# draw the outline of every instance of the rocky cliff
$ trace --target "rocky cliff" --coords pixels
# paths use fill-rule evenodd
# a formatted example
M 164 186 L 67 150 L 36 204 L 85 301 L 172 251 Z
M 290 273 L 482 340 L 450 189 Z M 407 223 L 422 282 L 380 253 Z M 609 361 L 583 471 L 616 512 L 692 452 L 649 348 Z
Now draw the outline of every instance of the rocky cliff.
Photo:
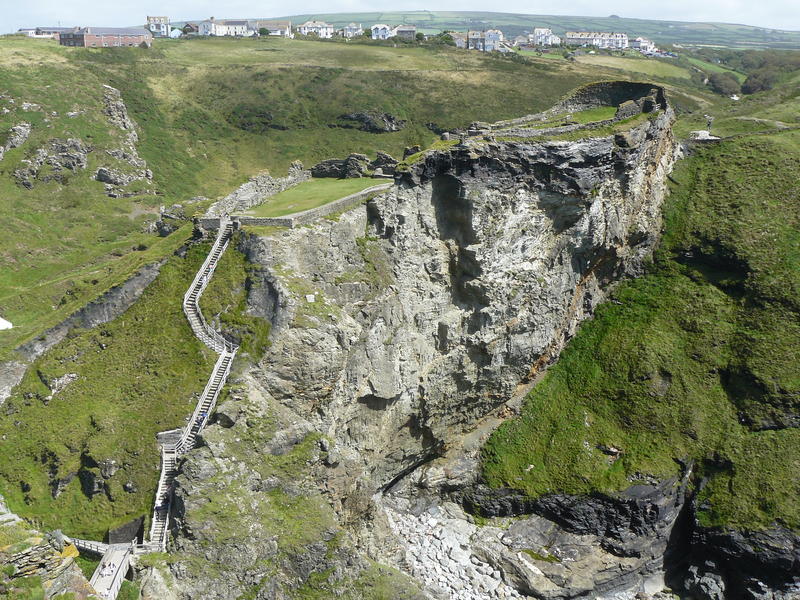
M 310 583 L 359 590 L 359 581 L 373 576 L 371 560 L 400 567 L 410 598 L 416 585 L 435 597 L 476 598 L 528 595 L 557 598 L 583 594 L 598 577 L 610 593 L 661 589 L 659 544 L 648 541 L 668 537 L 682 504 L 681 483 L 673 481 L 662 495 L 642 489 L 633 503 L 643 514 L 657 513 L 644 528 L 618 523 L 619 543 L 603 542 L 605 532 L 572 530 L 546 518 L 519 522 L 505 533 L 484 527 L 441 495 L 473 485 L 476 456 L 462 442 L 481 433 L 481 422 L 509 411 L 531 380 L 551 361 L 616 280 L 639 273 L 659 237 L 665 181 L 677 152 L 671 131 L 673 112 L 667 105 L 628 130 L 575 141 L 503 142 L 480 136 L 419 156 L 398 173 L 394 188 L 363 206 L 315 225 L 294 230 L 243 231 L 237 242 L 254 266 L 249 283 L 250 311 L 273 322 L 273 344 L 259 364 L 239 376 L 239 393 L 222 407 L 216 424 L 207 431 L 207 445 L 189 457 L 178 480 L 177 562 L 171 565 L 178 597 L 226 598 L 251 589 L 257 598 L 289 597 Z M 580 581 L 571 583 L 566 557 L 547 551 L 558 541 L 582 556 Z M 556 565 L 548 573 L 537 567 L 536 556 L 552 556 L 547 564 Z M 431 535 L 441 542 L 431 555 L 426 549 Z M 455 524 L 456 533 L 442 529 L 444 523 Z

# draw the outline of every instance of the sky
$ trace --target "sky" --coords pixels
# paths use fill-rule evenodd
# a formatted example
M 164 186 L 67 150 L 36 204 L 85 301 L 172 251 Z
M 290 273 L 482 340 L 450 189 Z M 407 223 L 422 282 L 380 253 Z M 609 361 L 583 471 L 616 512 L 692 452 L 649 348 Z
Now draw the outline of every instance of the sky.
M 800 30 L 800 11 L 797 0 L 674 0 L 667 2 L 647 2 L 640 0 L 572 0 L 566 3 L 561 0 L 542 0 L 535 3 L 523 0 L 427 0 L 416 6 L 411 2 L 392 0 L 276 0 L 270 3 L 244 0 L 29 0 L 20 2 L 15 0 L 0 0 L 0 33 L 12 32 L 22 27 L 87 25 L 126 26 L 142 24 L 147 14 L 168 16 L 175 21 L 206 18 L 213 15 L 219 18 L 246 17 L 267 17 L 300 14 L 346 12 L 368 12 L 402 10 L 472 10 L 552 15 L 608 16 L 612 14 L 632 18 L 690 21 L 710 21 L 745 24 L 777 29 Z

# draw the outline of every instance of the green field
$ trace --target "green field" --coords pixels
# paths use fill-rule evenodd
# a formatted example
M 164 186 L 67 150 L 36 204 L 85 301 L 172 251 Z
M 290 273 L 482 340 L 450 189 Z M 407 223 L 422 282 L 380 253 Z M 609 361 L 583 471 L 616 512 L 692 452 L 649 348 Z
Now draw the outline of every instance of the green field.
M 269 198 L 266 202 L 250 210 L 246 214 L 259 217 L 277 217 L 308 210 L 361 191 L 384 182 L 380 180 L 366 178 L 344 179 L 323 178 L 309 180 Z
M 287 17 L 294 23 L 301 23 L 310 19 L 320 19 L 341 27 L 351 22 L 362 23 L 365 28 L 375 23 L 400 24 L 413 24 L 427 32 L 479 30 L 494 27 L 501 28 L 508 38 L 530 31 L 535 27 L 551 27 L 556 34 L 561 35 L 567 30 L 618 31 L 635 37 L 642 36 L 654 40 L 657 44 L 714 45 L 741 48 L 759 48 L 763 47 L 786 48 L 800 48 L 800 31 L 782 31 L 737 24 L 666 21 L 612 17 L 564 16 L 466 11 L 425 11 L 414 11 L 304 14 Z
M 597 65 L 645 75 L 661 79 L 664 78 L 673 78 L 688 79 L 691 74 L 685 69 L 662 60 L 643 58 L 633 58 L 599 55 L 581 55 L 576 59 L 581 63 L 592 65 Z
M 747 76 L 743 73 L 727 68 L 723 66 L 706 61 L 693 57 L 687 57 L 687 60 L 692 64 L 708 72 L 725 73 L 729 74 L 736 78 L 741 83 L 743 83 Z

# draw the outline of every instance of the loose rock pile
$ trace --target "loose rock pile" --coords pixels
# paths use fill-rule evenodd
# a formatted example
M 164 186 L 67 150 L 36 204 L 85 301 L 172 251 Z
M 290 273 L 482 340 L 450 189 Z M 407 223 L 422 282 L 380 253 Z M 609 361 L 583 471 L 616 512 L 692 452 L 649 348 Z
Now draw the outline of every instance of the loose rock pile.
M 443 504 L 442 506 L 432 506 L 417 516 L 400 506 L 392 507 L 384 506 L 392 529 L 407 545 L 406 558 L 409 572 L 429 587 L 428 591 L 434 596 L 459 600 L 484 600 L 490 598 L 524 598 L 515 589 L 504 582 L 500 571 L 470 553 L 471 538 L 479 528 L 456 515 L 460 510 L 454 505 Z M 406 502 L 401 499 L 395 499 L 402 505 Z

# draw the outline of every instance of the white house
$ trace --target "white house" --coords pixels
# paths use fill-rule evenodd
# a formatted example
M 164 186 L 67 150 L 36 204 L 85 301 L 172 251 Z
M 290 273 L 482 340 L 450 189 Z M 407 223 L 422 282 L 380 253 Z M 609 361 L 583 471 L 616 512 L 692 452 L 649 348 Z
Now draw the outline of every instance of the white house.
M 466 36 L 466 45 L 467 49 L 490 52 L 493 51 L 499 51 L 504 52 L 508 50 L 503 42 L 504 36 L 501 30 L 495 29 L 490 29 L 485 31 L 476 31 L 478 30 L 469 31 Z
M 261 29 L 266 29 L 269 36 L 278 36 L 288 38 L 293 38 L 292 25 L 291 21 L 287 20 L 250 20 L 247 25 L 252 32 L 260 33 Z
M 495 29 L 491 29 L 484 32 L 484 49 L 486 52 L 497 51 L 503 51 L 502 44 L 504 37 L 502 31 Z
M 70 32 L 74 30 L 74 27 L 38 27 L 34 29 L 29 28 L 21 29 L 17 32 L 24 33 L 29 37 L 38 38 L 49 38 L 58 39 L 60 33 L 65 32 Z
M 458 48 L 466 49 L 468 44 L 467 43 L 467 34 L 462 32 L 450 32 L 449 34 L 453 39 L 456 46 Z
M 204 21 L 199 24 L 199 34 L 209 36 L 249 36 L 254 34 L 248 26 L 248 20 L 216 20 L 213 16 L 208 20 Z
M 643 53 L 651 53 L 657 51 L 656 44 L 646 38 L 638 37 L 630 41 L 630 46 L 632 49 L 636 49 Z
M 154 37 L 168 37 L 170 34 L 169 18 L 165 16 L 147 16 L 147 29 L 151 32 Z
M 377 40 L 383 40 L 388 39 L 394 36 L 394 28 L 388 25 L 384 24 L 376 24 L 371 27 L 371 35 L 372 39 Z
M 616 32 L 581 32 L 573 31 L 571 32 L 566 32 L 566 44 L 574 46 L 595 46 L 599 48 L 614 49 L 623 49 L 629 46 L 628 34 Z
M 554 35 L 550 28 L 534 28 L 533 32 L 529 37 L 532 44 L 538 46 L 556 46 L 561 44 L 561 37 Z
M 341 35 L 345 38 L 349 39 L 355 37 L 363 35 L 364 32 L 361 24 L 350 23 L 341 30 Z
M 321 38 L 332 38 L 334 33 L 334 29 L 333 25 L 320 21 L 308 21 L 299 26 L 298 31 L 303 35 L 315 35 Z

